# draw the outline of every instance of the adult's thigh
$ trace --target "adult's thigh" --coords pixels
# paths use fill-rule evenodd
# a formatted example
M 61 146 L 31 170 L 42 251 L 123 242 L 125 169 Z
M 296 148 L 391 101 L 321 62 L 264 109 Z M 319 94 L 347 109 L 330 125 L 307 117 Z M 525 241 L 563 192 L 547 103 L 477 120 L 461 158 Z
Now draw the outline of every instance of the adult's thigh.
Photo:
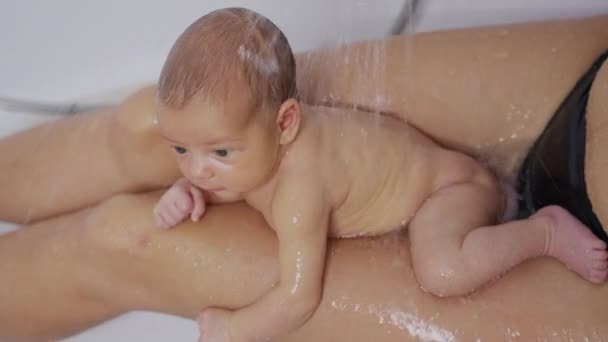
M 595 79 L 591 89 L 587 106 L 587 126 L 585 172 L 585 178 L 588 192 L 594 212 L 606 230 L 608 226 L 608 117 L 608 62 L 604 62 Z

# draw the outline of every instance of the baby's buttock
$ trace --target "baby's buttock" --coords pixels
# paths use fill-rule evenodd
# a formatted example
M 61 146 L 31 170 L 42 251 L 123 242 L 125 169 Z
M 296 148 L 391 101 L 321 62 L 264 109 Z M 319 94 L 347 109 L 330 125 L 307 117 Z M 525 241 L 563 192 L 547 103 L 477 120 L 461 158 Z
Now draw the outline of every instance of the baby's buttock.
M 473 158 L 463 153 L 445 149 L 441 149 L 436 152 L 433 163 L 433 168 L 437 170 L 437 174 L 433 186 L 433 192 L 450 185 L 468 182 L 477 184 L 491 188 L 495 188 L 498 191 L 500 191 L 499 183 L 495 175 L 489 169 Z

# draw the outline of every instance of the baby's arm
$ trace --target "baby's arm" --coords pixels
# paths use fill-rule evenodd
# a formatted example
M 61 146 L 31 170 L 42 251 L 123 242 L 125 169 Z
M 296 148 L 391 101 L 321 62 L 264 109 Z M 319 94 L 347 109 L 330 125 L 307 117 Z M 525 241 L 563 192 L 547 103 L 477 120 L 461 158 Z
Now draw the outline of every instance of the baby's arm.
M 280 283 L 252 305 L 234 312 L 230 322 L 230 329 L 233 341 L 254 340 L 263 340 L 279 336 L 298 328 L 309 319 L 321 300 L 322 280 L 324 270 L 330 208 L 321 188 L 298 180 L 278 188 L 272 203 L 272 224 L 276 231 L 279 241 Z
M 154 212 L 155 219 L 157 226 L 166 229 L 176 225 L 190 215 L 192 221 L 198 221 L 205 211 L 205 199 L 202 190 L 192 184 L 185 178 L 181 178 L 168 190 L 163 195 L 155 207 Z

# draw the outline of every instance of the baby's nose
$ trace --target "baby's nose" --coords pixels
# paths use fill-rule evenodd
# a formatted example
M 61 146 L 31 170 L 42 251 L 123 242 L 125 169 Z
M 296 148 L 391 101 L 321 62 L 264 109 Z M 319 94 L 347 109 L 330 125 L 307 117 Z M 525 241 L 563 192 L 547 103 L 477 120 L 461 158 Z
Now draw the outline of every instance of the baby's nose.
M 204 179 L 208 179 L 212 178 L 214 174 L 212 170 L 207 162 L 201 160 L 194 163 L 191 171 L 193 176 L 197 178 Z

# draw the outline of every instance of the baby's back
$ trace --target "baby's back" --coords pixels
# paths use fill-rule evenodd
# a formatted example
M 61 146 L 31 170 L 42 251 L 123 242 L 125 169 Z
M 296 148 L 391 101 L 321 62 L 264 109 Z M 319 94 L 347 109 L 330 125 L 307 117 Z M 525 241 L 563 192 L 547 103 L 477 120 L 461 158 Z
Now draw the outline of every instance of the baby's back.
M 316 164 L 332 203 L 330 235 L 338 237 L 381 234 L 405 226 L 417 209 L 432 191 L 436 175 L 430 162 L 439 147 L 421 133 L 405 124 L 385 116 L 319 107 L 305 107 L 306 124 L 296 142 L 305 149 L 312 147 L 315 153 L 303 153 L 304 157 L 300 162 Z

